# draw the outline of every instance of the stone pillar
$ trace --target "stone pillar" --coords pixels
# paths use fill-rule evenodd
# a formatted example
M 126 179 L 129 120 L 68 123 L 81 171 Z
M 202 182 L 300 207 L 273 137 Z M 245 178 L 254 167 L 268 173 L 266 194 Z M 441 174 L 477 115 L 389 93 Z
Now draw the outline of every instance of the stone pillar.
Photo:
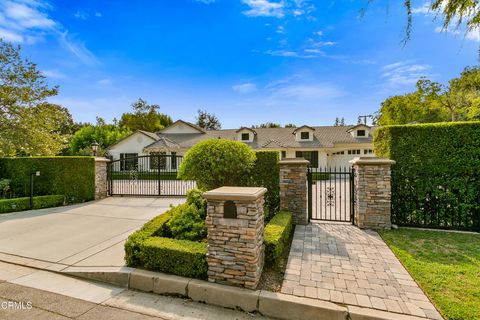
M 350 161 L 354 168 L 355 172 L 354 184 L 355 190 L 355 223 L 359 228 L 374 229 L 391 229 L 391 165 L 395 164 L 395 161 L 384 158 L 366 157 L 358 157 Z
M 294 158 L 290 159 L 284 159 L 279 162 L 280 166 L 280 209 L 292 212 L 294 225 L 304 225 L 308 224 L 307 199 L 307 168 L 310 163 L 303 158 Z
M 108 196 L 108 189 L 107 170 L 108 164 L 110 161 L 109 159 L 102 157 L 95 157 L 95 200 L 104 198 Z
M 263 231 L 264 227 L 264 195 L 267 189 L 263 188 L 237 187 L 222 187 L 203 193 L 207 201 L 207 212 L 206 223 L 208 231 L 208 281 L 213 282 L 255 289 L 260 279 L 264 261 Z

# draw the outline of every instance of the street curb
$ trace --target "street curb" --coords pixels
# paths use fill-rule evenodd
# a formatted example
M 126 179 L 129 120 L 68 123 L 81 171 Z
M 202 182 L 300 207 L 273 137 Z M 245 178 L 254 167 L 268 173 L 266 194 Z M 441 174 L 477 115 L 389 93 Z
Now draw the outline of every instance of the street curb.
M 279 319 L 292 320 L 316 320 L 320 319 L 345 320 L 427 320 L 425 318 L 354 306 L 342 305 L 327 301 L 307 298 L 261 290 L 252 290 L 213 283 L 206 281 L 139 269 L 125 267 L 115 271 L 100 267 L 93 267 L 83 271 L 78 266 L 76 270 L 64 270 L 70 275 L 124 286 L 138 291 L 151 292 L 162 295 L 171 295 L 188 298 L 194 301 L 231 309 L 242 310 L 248 312 L 257 312 L 265 316 Z

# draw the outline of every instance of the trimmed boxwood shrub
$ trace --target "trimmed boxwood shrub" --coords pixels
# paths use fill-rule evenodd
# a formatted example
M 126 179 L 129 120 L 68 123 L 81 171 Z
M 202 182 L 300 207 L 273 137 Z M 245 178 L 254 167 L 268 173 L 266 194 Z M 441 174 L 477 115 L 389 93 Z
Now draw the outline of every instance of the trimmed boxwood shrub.
M 209 190 L 224 186 L 236 186 L 245 184 L 248 180 L 249 174 L 254 164 L 255 158 L 255 153 L 249 146 L 242 142 L 223 139 L 208 139 L 197 143 L 187 151 L 184 156 L 178 172 L 178 177 L 184 180 L 195 180 L 198 186 L 202 189 Z
M 207 251 L 207 242 L 197 242 L 185 240 L 179 240 L 160 237 L 150 237 L 140 244 L 139 258 L 142 265 L 149 270 L 157 271 L 174 274 L 186 277 L 190 277 L 202 279 L 206 279 L 208 267 L 206 255 Z
M 275 215 L 265 227 L 264 233 L 265 255 L 266 262 L 269 264 L 274 264 L 282 254 L 289 241 L 291 233 L 293 229 L 293 220 L 292 213 L 284 211 L 280 211 Z
M 21 197 L 23 198 L 4 199 L 0 199 L 0 213 L 16 212 L 21 211 L 30 210 L 30 197 Z M 65 204 L 65 197 L 62 195 L 49 195 L 47 196 L 38 196 L 33 198 L 33 208 L 38 209 L 61 206 Z
M 140 230 L 129 236 L 125 244 L 125 257 L 127 265 L 131 267 L 140 267 L 151 270 L 175 274 L 181 276 L 205 279 L 207 274 L 207 262 L 206 258 L 207 248 L 207 243 L 179 239 L 192 239 L 199 240 L 206 236 L 205 219 L 206 201 L 202 198 L 203 191 L 195 189 L 188 192 L 186 203 L 177 206 L 147 222 Z M 195 212 L 195 217 L 190 215 Z M 193 221 L 188 221 L 189 217 Z
M 374 133 L 375 156 L 385 157 L 395 160 L 396 164 L 392 166 L 392 223 L 403 225 L 463 229 L 480 231 L 480 122 L 457 122 L 414 125 L 390 126 L 379 128 Z
M 0 177 L 11 180 L 10 184 L 11 192 L 18 197 L 30 196 L 30 174 L 37 171 L 41 172 L 40 177 L 34 177 L 34 196 L 57 194 L 65 195 L 67 203 L 75 203 L 93 200 L 95 195 L 95 162 L 93 157 L 22 157 L 18 158 L 0 158 Z

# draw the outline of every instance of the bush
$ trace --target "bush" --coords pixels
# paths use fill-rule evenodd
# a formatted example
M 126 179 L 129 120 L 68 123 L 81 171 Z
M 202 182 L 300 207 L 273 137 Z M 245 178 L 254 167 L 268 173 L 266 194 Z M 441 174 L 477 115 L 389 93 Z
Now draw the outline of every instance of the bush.
M 394 159 L 397 163 L 392 166 L 392 223 L 407 225 L 461 229 L 480 230 L 480 122 L 474 122 L 458 123 L 442 123 L 415 125 L 391 126 L 375 129 L 374 139 L 375 155 Z
M 30 196 L 30 175 L 37 170 L 42 174 L 38 177 L 34 177 L 34 196 L 57 194 L 65 195 L 67 203 L 75 203 L 93 200 L 95 195 L 95 162 L 93 157 L 27 157 L 23 158 L 0 158 L 0 177 L 11 180 L 10 185 L 11 192 L 18 197 Z
M 251 178 L 249 184 L 250 186 L 263 187 L 267 188 L 267 192 L 265 195 L 265 216 L 267 222 L 274 213 L 278 211 L 280 203 L 280 198 L 279 191 L 280 193 L 279 180 L 279 153 L 276 151 L 256 151 L 256 159 L 250 174 Z
M 200 240 L 206 236 L 206 232 L 204 220 L 206 213 L 206 201 L 202 198 L 203 190 L 194 189 L 187 193 L 187 202 L 177 206 L 147 222 L 140 230 L 129 236 L 125 244 L 125 257 L 128 267 L 142 267 L 149 270 L 160 271 L 181 276 L 205 279 L 208 267 L 206 257 L 208 243 L 185 240 L 171 239 L 169 237 Z
M 265 227 L 264 234 L 265 254 L 265 258 L 267 263 L 271 264 L 275 263 L 282 254 L 290 239 L 290 236 L 293 229 L 293 220 L 292 213 L 284 211 L 280 211 L 275 215 Z
M 154 236 L 158 236 L 167 237 L 171 236 L 170 232 L 166 226 L 166 224 L 172 217 L 176 210 L 181 210 L 181 207 L 186 205 L 182 204 L 156 217 L 149 221 L 139 230 L 129 236 L 125 244 L 125 258 L 127 265 L 132 267 L 136 266 L 140 266 L 140 261 L 139 257 L 140 249 L 140 244 L 148 238 Z
M 30 210 L 30 197 L 21 197 L 23 198 L 4 199 L 0 199 L 0 213 L 16 212 L 21 211 Z M 47 196 L 38 196 L 33 198 L 33 209 L 40 209 L 44 208 L 55 207 L 64 205 L 65 199 L 64 195 L 51 195 Z
M 244 185 L 247 181 L 255 160 L 255 153 L 249 146 L 242 142 L 223 139 L 207 139 L 196 144 L 187 151 L 180 166 L 178 174 L 179 178 L 186 180 L 195 180 L 197 184 L 200 188 L 209 190 L 224 186 Z
M 206 255 L 207 251 L 207 242 L 196 242 L 184 240 L 179 240 L 160 237 L 151 237 L 141 243 L 139 257 L 143 267 L 149 270 L 158 271 L 186 277 L 190 277 L 202 279 L 206 279 L 207 275 L 208 267 Z
M 171 219 L 166 224 L 170 231 L 173 238 L 187 240 L 196 241 L 204 239 L 207 234 L 207 229 L 205 223 L 207 202 L 203 197 L 203 191 L 196 189 L 188 191 L 186 206 L 183 206 L 181 210 L 176 210 Z

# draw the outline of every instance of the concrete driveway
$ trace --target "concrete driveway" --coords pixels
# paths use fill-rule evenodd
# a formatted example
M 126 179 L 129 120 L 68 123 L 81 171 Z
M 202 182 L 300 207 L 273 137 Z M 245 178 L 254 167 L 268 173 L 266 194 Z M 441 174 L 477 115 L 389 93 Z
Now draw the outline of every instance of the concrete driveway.
M 0 261 L 4 255 L 33 259 L 47 263 L 56 263 L 60 270 L 62 266 L 103 267 L 120 267 L 125 265 L 123 245 L 128 236 L 153 217 L 167 211 L 171 205 L 176 205 L 184 202 L 186 198 L 140 198 L 112 197 L 83 204 L 0 215 Z

